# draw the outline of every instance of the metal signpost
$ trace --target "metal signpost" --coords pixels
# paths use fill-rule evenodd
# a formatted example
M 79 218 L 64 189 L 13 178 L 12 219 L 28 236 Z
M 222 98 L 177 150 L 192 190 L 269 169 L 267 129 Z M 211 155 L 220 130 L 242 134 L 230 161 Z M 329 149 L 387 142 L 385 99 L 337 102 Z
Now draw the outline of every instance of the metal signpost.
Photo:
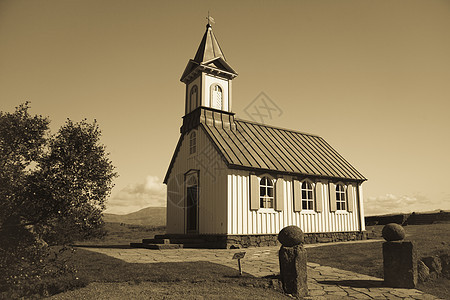
M 241 259 L 245 257 L 246 252 L 239 252 L 235 253 L 232 259 L 237 259 L 238 261 L 239 271 L 239 275 L 242 276 L 241 261 Z

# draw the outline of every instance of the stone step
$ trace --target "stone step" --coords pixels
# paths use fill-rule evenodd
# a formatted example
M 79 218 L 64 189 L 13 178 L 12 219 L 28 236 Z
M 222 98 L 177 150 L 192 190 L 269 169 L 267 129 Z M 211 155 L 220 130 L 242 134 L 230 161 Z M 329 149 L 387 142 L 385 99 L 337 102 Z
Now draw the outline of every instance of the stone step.
M 202 242 L 204 243 L 190 244 L 183 244 L 184 248 L 201 249 L 215 249 L 220 248 L 216 242 Z
M 181 244 L 143 244 L 143 248 L 150 249 L 164 250 L 167 249 L 179 249 L 183 248 L 183 245 Z
M 181 244 L 199 244 L 206 243 L 208 242 L 202 239 L 196 238 L 198 239 L 190 238 L 171 238 L 170 241 L 170 243 Z
M 142 243 L 151 244 L 198 244 L 205 243 L 208 242 L 202 239 L 181 238 L 162 239 L 160 238 L 154 238 L 152 239 L 144 239 L 143 238 Z
M 155 235 L 154 238 L 157 239 L 166 239 L 183 238 L 198 238 L 199 236 L 200 235 L 195 235 L 177 234 L 163 234 L 161 235 Z
M 130 243 L 130 247 L 137 248 L 156 249 L 156 250 L 173 249 L 179 249 L 183 248 L 183 245 L 181 244 L 156 244 L 138 243 Z
M 131 248 L 143 248 L 143 243 L 137 243 L 131 242 L 130 245 Z
M 142 243 L 147 244 L 171 244 L 171 243 L 170 239 L 152 238 L 154 239 L 144 239 L 143 238 Z

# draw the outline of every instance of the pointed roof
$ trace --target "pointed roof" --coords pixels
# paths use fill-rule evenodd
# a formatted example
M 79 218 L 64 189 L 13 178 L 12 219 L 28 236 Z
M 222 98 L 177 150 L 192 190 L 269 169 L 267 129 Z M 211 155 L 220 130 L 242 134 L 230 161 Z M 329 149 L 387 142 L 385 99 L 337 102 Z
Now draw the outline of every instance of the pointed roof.
M 211 24 L 206 24 L 206 31 L 203 37 L 196 54 L 194 60 L 195 62 L 202 63 L 216 58 L 221 57 L 226 60 L 224 55 L 216 38 L 213 32 Z
M 236 72 L 227 62 L 224 54 L 213 32 L 211 24 L 206 24 L 206 30 L 196 53 L 195 57 L 189 61 L 184 71 L 180 80 L 183 81 L 188 80 L 194 76 L 195 76 L 194 71 L 209 71 L 218 72 L 231 79 L 237 76 Z

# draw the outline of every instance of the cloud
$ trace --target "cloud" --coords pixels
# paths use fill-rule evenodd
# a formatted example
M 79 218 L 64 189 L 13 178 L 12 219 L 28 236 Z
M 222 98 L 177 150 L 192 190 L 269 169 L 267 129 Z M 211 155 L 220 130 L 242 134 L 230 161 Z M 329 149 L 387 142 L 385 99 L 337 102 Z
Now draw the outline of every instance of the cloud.
M 107 213 L 111 213 L 126 214 L 147 207 L 161 207 L 166 206 L 166 186 L 161 182 L 160 177 L 148 175 L 143 182 L 128 185 L 124 188 L 112 196 L 107 203 Z
M 364 205 L 365 215 L 372 215 L 396 213 L 402 213 L 421 212 L 430 211 L 438 209 L 449 209 L 449 205 L 444 202 L 440 200 L 431 200 L 426 197 L 422 195 L 405 195 L 399 196 L 391 194 L 387 194 L 381 196 L 369 197 L 364 200 Z

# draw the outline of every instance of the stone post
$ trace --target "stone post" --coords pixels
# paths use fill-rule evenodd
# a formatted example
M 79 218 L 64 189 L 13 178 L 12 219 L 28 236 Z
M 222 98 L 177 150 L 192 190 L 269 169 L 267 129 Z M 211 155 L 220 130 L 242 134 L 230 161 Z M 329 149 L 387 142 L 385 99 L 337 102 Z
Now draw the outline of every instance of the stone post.
M 307 253 L 303 246 L 304 238 L 302 230 L 296 226 L 289 226 L 282 229 L 278 235 L 278 239 L 282 245 L 279 251 L 280 277 L 284 291 L 288 294 L 301 298 L 308 295 L 307 278 Z
M 403 227 L 395 223 L 391 223 L 384 226 L 382 233 L 383 237 L 386 241 L 383 245 L 383 255 L 384 281 L 385 285 L 390 287 L 407 288 L 414 288 L 417 284 L 418 275 L 417 266 L 418 262 L 416 252 L 412 242 L 408 241 L 403 241 L 405 234 Z

